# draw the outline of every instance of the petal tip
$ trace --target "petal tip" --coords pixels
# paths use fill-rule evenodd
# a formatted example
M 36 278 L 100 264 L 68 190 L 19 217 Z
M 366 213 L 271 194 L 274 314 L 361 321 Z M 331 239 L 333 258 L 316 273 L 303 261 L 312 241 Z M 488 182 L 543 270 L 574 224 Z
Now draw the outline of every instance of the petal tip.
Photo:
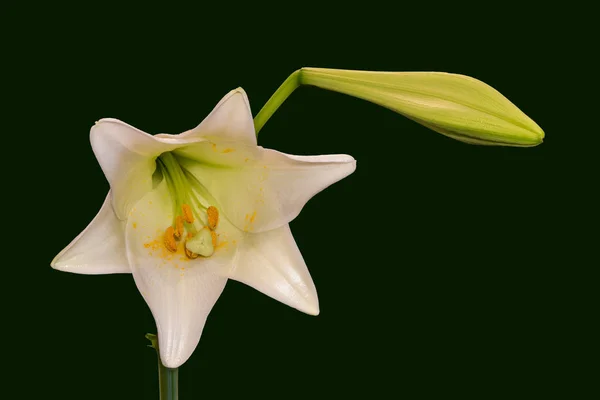
M 304 311 L 307 314 L 313 316 L 317 316 L 320 314 L 320 310 L 318 306 L 317 306 L 313 308 L 310 308 Z
M 320 313 L 319 303 L 315 293 L 314 296 L 310 296 L 309 298 L 304 298 L 303 304 L 298 304 L 295 308 L 304 313 L 313 316 L 318 316 Z
M 59 270 L 60 268 L 59 261 L 58 259 L 60 254 L 56 256 L 50 263 L 51 268 Z
M 170 357 L 166 355 L 161 354 L 160 359 L 161 357 L 161 362 L 165 367 L 173 369 L 176 368 L 180 367 L 183 363 L 183 361 L 181 361 L 181 358 L 176 358 Z
M 161 339 L 160 330 L 158 328 L 159 334 L 158 336 L 159 340 L 159 350 L 161 363 L 168 368 L 177 368 L 184 364 L 191 356 L 197 345 L 199 340 L 180 340 L 183 338 L 175 338 L 169 335 L 162 337 L 167 339 Z
M 65 261 L 65 256 L 68 251 L 72 246 L 73 243 L 71 243 L 59 253 L 58 253 L 50 263 L 51 268 L 61 271 L 68 271 L 69 265 L 68 261 L 66 259 Z
M 93 130 L 100 125 L 107 124 L 114 124 L 129 125 L 122 121 L 114 118 L 102 118 L 94 122 L 94 124 L 91 128 L 91 130 Z

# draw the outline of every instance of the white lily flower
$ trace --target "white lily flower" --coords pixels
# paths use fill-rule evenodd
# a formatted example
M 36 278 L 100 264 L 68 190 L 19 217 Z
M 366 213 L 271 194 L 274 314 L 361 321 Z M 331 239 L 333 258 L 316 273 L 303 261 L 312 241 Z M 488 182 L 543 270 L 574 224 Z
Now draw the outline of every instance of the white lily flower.
M 319 309 L 316 289 L 288 225 L 311 197 L 355 171 L 356 161 L 347 155 L 299 156 L 289 155 L 258 146 L 246 92 L 239 88 L 228 93 L 196 128 L 177 135 L 160 134 L 153 136 L 115 119 L 102 119 L 92 127 L 90 137 L 93 150 L 110 185 L 110 190 L 97 216 L 50 264 L 54 269 L 83 274 L 132 273 L 137 286 L 151 310 L 157 325 L 161 361 L 166 367 L 176 368 L 188 359 L 197 345 L 208 315 L 223 290 L 228 279 L 240 281 L 283 303 L 311 315 L 318 315 Z

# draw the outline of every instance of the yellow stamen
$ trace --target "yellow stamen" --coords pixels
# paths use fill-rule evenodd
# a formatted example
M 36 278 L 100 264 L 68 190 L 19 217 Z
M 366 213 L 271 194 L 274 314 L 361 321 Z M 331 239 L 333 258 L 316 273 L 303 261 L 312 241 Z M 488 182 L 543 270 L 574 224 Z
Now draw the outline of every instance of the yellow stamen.
M 208 220 L 208 225 L 211 230 L 212 230 L 216 229 L 218 222 L 219 217 L 219 213 L 217 208 L 213 206 L 209 206 L 207 210 Z
M 210 231 L 212 240 L 213 247 L 216 247 L 217 245 L 217 235 L 215 231 L 212 230 Z
M 179 240 L 183 235 L 184 232 L 183 219 L 181 216 L 177 216 L 176 219 L 174 234 L 175 239 Z
M 186 222 L 191 224 L 192 223 L 194 222 L 194 219 L 191 208 L 188 204 L 183 204 L 182 207 L 183 216 Z
M 174 228 L 170 225 L 166 230 L 164 234 L 164 242 L 165 246 L 168 250 L 172 252 L 176 252 L 177 250 L 177 244 L 175 240 L 174 233 Z

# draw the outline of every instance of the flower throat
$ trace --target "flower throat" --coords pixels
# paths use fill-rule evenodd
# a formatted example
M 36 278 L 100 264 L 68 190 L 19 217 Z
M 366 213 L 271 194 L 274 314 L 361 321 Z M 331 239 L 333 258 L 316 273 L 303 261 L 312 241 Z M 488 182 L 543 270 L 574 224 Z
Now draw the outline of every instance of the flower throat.
M 209 197 L 206 189 L 189 171 L 182 167 L 174 154 L 168 152 L 160 155 L 155 161 L 166 182 L 173 205 L 173 223 L 164 230 L 163 239 L 165 248 L 171 252 L 176 252 L 181 244 L 188 259 L 212 256 L 217 245 L 217 228 L 219 217 L 218 209 L 212 205 L 205 206 L 195 193 L 199 194 L 204 198 Z

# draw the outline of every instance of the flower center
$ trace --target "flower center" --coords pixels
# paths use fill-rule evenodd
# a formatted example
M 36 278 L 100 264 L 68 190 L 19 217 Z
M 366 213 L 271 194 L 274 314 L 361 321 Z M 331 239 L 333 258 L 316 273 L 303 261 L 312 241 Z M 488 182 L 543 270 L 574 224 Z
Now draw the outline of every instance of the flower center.
M 156 160 L 157 166 L 165 179 L 173 202 L 173 223 L 165 229 L 163 236 L 165 248 L 171 252 L 177 252 L 179 246 L 183 245 L 186 256 L 192 260 L 199 256 L 208 257 L 212 255 L 217 245 L 217 236 L 216 231 L 219 219 L 218 209 L 213 205 L 207 204 L 207 191 L 204 187 L 191 173 L 181 166 L 174 154 L 168 152 L 160 155 Z

